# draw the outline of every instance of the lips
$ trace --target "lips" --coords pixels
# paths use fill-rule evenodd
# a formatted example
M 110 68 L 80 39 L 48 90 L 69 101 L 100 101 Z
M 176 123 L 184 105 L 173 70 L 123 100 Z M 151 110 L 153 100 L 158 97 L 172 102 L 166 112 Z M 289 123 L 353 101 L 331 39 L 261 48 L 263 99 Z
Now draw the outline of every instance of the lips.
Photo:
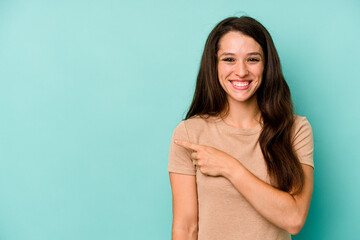
M 245 90 L 249 88 L 252 81 L 250 80 L 230 80 L 231 84 L 234 88 L 234 89 L 239 90 Z

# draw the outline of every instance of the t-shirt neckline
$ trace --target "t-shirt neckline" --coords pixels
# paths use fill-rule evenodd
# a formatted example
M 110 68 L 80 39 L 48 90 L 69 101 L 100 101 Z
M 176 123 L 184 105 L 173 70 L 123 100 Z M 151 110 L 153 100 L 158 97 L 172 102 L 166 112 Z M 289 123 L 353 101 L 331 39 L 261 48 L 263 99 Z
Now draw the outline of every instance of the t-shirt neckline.
M 259 133 L 262 128 L 260 124 L 260 123 L 257 125 L 251 128 L 239 128 L 231 126 L 225 123 L 221 117 L 218 117 L 217 121 L 216 119 L 216 123 L 220 129 L 224 132 L 231 134 L 249 135 L 253 135 Z

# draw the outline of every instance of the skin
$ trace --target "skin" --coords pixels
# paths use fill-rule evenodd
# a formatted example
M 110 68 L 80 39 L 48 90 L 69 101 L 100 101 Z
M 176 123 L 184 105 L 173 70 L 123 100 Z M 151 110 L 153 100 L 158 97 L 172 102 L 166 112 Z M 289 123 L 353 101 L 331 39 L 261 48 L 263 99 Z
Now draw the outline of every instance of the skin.
M 227 94 L 227 98 L 229 105 L 229 115 L 223 120 L 229 125 L 241 128 L 247 128 L 252 127 L 258 124 L 261 115 L 257 103 L 256 92 L 262 81 L 262 77 L 264 69 L 264 54 L 262 48 L 254 39 L 239 32 L 235 32 L 231 31 L 224 35 L 219 41 L 218 62 L 218 76 L 220 84 Z M 233 87 L 232 81 L 245 81 L 251 81 L 248 89 L 244 90 L 238 90 Z
M 170 173 L 170 179 L 172 190 L 173 219 L 172 234 L 172 240 L 197 240 L 198 222 L 197 224 L 198 217 L 197 194 L 196 180 L 195 176 L 187 175 L 182 174 Z
M 278 189 L 258 178 L 249 171 L 237 160 L 226 153 L 215 148 L 175 139 L 175 143 L 192 151 L 191 158 L 193 162 L 203 174 L 210 176 L 222 176 L 228 179 L 234 186 L 264 218 L 293 235 L 297 234 L 304 225 L 309 210 L 313 189 L 313 168 L 302 163 L 305 179 L 305 183 L 302 192 L 296 195 Z M 261 114 L 256 101 L 256 91 L 261 84 L 264 67 L 263 52 L 260 45 L 253 39 L 239 32 L 229 32 L 220 39 L 218 55 L 218 75 L 220 83 L 227 94 L 229 105 L 229 113 L 222 119 L 229 125 L 240 128 L 251 128 L 259 123 Z M 196 182 L 195 176 L 189 176 L 170 172 L 170 180 L 173 192 L 173 240 L 188 239 L 197 239 L 197 205 Z M 230 81 L 243 79 L 252 81 L 247 90 L 238 90 L 233 88 Z

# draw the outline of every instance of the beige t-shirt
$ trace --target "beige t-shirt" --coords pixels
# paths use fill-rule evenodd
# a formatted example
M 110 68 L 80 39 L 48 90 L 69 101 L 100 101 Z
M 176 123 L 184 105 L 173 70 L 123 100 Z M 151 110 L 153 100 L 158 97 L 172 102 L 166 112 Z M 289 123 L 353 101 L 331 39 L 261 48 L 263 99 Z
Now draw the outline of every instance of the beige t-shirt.
M 168 171 L 171 172 L 190 175 L 196 175 L 198 202 L 198 240 L 280 240 L 291 239 L 291 235 L 268 221 L 258 213 L 242 195 L 235 188 L 227 178 L 221 176 L 217 177 L 207 176 L 203 174 L 194 166 L 190 157 L 191 151 L 175 144 L 173 139 L 180 139 L 203 145 L 212 146 L 227 153 L 242 163 L 246 168 L 263 181 L 270 183 L 265 161 L 258 142 L 259 135 L 261 131 L 261 125 L 247 129 L 236 128 L 228 125 L 219 117 L 211 117 L 207 119 L 200 118 L 198 115 L 183 121 L 175 128 L 172 137 L 169 153 Z M 294 148 L 301 163 L 314 167 L 313 158 L 313 138 L 311 126 L 305 117 L 295 116 L 293 139 Z

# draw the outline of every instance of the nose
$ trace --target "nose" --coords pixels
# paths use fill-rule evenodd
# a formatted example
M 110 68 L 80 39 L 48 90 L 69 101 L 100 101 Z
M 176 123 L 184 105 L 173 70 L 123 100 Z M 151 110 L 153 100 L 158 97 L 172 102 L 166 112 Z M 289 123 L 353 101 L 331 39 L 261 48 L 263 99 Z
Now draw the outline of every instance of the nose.
M 246 63 L 242 61 L 238 61 L 238 62 L 235 67 L 236 68 L 235 70 L 235 74 L 239 76 L 241 78 L 242 78 L 249 74 L 248 69 Z

